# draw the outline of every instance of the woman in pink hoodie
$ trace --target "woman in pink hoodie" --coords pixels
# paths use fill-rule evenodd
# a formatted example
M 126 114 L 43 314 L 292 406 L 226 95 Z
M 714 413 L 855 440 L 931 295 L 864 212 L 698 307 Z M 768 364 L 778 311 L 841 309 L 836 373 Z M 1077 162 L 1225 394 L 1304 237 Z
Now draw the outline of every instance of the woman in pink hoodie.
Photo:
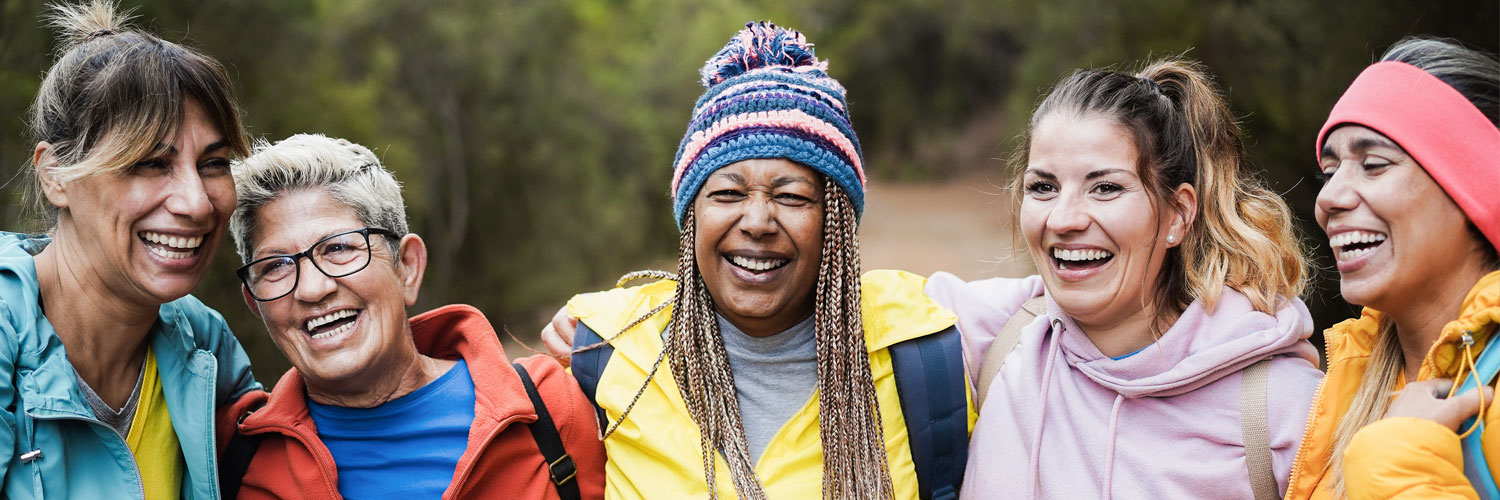
M 1305 259 L 1285 202 L 1247 174 L 1240 129 L 1211 79 L 1196 62 L 1169 60 L 1151 64 L 1136 74 L 1079 70 L 1056 86 L 1033 114 L 1027 139 L 1012 162 L 1018 173 L 1013 185 L 1019 225 L 1041 276 L 964 282 L 945 272 L 930 277 L 927 292 L 959 315 L 971 380 L 980 380 L 981 362 L 995 337 L 1028 300 L 1040 296 L 1045 304 L 1023 329 L 989 388 L 972 437 L 963 493 L 966 498 L 1280 498 L 1320 376 L 1309 313 L 1297 296 L 1305 285 Z

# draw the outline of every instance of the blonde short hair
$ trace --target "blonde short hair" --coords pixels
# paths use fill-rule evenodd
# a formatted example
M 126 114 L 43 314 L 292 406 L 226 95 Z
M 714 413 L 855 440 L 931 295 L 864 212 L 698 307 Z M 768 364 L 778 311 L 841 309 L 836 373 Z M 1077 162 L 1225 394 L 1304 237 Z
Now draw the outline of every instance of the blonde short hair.
M 362 224 L 391 231 L 401 236 L 409 232 L 400 184 L 391 172 L 383 168 L 378 157 L 368 148 L 342 139 L 330 138 L 320 134 L 297 134 L 274 144 L 261 140 L 256 143 L 251 155 L 235 164 L 234 175 L 238 201 L 230 222 L 230 232 L 242 261 L 247 262 L 252 258 L 257 226 L 256 217 L 261 208 L 289 192 L 300 190 L 322 191 L 355 211 Z

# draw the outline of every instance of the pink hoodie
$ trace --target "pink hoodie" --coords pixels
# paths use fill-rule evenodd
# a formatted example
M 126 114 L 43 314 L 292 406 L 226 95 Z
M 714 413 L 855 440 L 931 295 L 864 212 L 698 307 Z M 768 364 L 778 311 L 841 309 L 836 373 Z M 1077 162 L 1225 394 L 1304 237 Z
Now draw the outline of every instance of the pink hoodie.
M 1147 498 L 1253 498 L 1245 456 L 1241 417 L 1241 369 L 1272 355 L 1267 403 L 1273 468 L 1280 490 L 1284 491 L 1312 399 L 1321 377 L 1315 348 L 1306 340 L 1312 333 L 1312 319 L 1301 300 L 1291 301 L 1273 316 L 1255 311 L 1245 296 L 1227 287 L 1212 314 L 1195 301 L 1156 343 L 1121 361 L 1104 356 L 1049 296 L 1046 313 L 1026 327 L 992 386 L 972 435 L 963 498 Z M 942 271 L 928 278 L 927 294 L 958 314 L 970 377 L 977 381 L 980 361 L 995 335 L 1026 299 L 1046 294 L 1040 276 L 967 282 Z

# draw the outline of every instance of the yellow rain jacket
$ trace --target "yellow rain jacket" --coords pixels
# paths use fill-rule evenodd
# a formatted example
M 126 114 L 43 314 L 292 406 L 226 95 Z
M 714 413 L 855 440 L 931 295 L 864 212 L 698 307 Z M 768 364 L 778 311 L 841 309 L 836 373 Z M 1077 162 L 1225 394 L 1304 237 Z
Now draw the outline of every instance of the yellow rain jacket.
M 1358 431 L 1345 453 L 1345 484 L 1351 499 L 1378 498 L 1478 498 L 1464 475 L 1460 441 L 1456 433 L 1433 422 L 1415 418 L 1383 419 Z M 1316 397 L 1302 444 L 1294 463 L 1286 499 L 1331 499 L 1333 482 L 1328 472 L 1331 462 L 1334 434 L 1362 379 L 1375 341 L 1381 313 L 1367 308 L 1360 318 L 1344 321 L 1326 330 L 1328 372 Z M 1465 297 L 1459 318 L 1446 324 L 1418 370 L 1418 380 L 1457 376 L 1464 354 L 1461 339 L 1465 331 L 1473 332 L 1475 356 L 1495 332 L 1500 320 L 1500 271 L 1484 276 Z M 1491 473 L 1500 479 L 1500 410 L 1487 401 L 1482 443 Z M 1395 390 L 1406 384 L 1401 379 Z
M 606 441 L 606 498 L 705 498 L 708 494 L 700 451 L 700 432 L 688 412 L 670 371 L 669 359 L 665 361 L 627 418 Z M 918 484 L 888 347 L 900 342 L 937 333 L 955 325 L 956 316 L 924 295 L 925 278 L 900 271 L 872 271 L 861 277 L 862 315 L 873 380 L 878 397 L 888 463 L 896 498 L 917 498 Z M 817 392 L 772 438 L 754 469 L 770 499 L 812 499 L 821 497 L 822 452 L 819 431 Z M 616 422 L 645 379 L 663 346 L 661 335 L 670 321 L 670 308 L 610 342 L 616 350 L 599 380 L 595 399 L 611 423 Z M 662 281 L 640 286 L 575 296 L 567 305 L 567 312 L 606 338 L 639 316 L 674 297 L 676 282 Z M 722 499 L 738 498 L 722 455 L 716 461 L 717 496 Z M 971 431 L 976 414 L 970 398 L 967 424 Z

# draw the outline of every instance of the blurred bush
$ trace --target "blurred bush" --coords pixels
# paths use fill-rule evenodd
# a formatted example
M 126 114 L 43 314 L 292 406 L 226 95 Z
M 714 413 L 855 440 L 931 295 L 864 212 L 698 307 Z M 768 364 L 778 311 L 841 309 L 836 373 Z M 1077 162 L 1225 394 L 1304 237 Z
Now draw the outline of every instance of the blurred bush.
M 667 201 L 671 161 L 699 87 L 696 69 L 748 20 L 767 19 L 804 31 L 848 91 L 872 174 L 883 182 L 930 181 L 987 169 L 1003 181 L 1002 162 L 1040 93 L 1074 68 L 1105 66 L 1182 53 L 1205 61 L 1220 78 L 1250 135 L 1251 154 L 1265 176 L 1296 208 L 1311 241 L 1322 241 L 1312 221 L 1312 139 L 1324 116 L 1348 82 L 1388 45 L 1407 34 L 1444 35 L 1493 52 L 1500 46 L 1500 13 L 1494 0 L 1225 1 L 988 0 L 776 1 L 666 0 L 428 1 L 408 0 L 160 0 L 138 6 L 139 22 L 170 39 L 188 41 L 224 62 L 235 77 L 253 135 L 273 141 L 298 132 L 319 132 L 363 143 L 378 152 L 404 183 L 413 227 L 429 243 L 431 263 L 419 310 L 450 302 L 468 302 L 485 310 L 495 324 L 529 340 L 558 304 L 574 292 L 608 286 L 625 270 L 673 262 L 676 234 Z M 24 164 L 34 145 L 24 128 L 25 112 L 50 61 L 53 37 L 38 21 L 43 6 L 35 0 L 0 0 L 0 178 L 7 179 L 0 211 L 9 230 L 31 228 L 23 208 Z M 224 313 L 252 355 L 260 378 L 271 383 L 287 366 L 243 305 L 231 270 L 239 264 L 227 242 L 197 295 Z M 1309 300 L 1320 326 L 1351 314 L 1326 271 Z

